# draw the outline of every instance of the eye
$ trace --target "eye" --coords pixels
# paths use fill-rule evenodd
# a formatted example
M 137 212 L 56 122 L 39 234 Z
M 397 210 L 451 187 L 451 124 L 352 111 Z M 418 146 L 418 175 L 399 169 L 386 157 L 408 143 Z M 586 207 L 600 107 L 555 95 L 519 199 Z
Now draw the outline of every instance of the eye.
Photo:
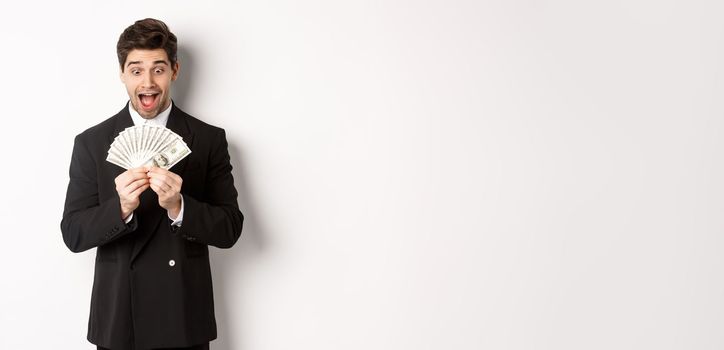
M 157 74 L 161 74 L 165 71 L 161 68 L 157 68 L 153 71 Z
M 140 74 L 140 70 L 136 69 L 132 69 L 134 70 L 131 70 L 131 74 L 134 75 L 138 75 Z

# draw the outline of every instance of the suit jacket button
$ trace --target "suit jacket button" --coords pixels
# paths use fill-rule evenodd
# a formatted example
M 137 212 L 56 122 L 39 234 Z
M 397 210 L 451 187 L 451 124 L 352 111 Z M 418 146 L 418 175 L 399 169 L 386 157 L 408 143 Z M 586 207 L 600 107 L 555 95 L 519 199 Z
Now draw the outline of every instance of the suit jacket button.
M 175 266 L 175 261 L 173 260 L 169 260 L 169 266 L 173 266 L 171 267 Z

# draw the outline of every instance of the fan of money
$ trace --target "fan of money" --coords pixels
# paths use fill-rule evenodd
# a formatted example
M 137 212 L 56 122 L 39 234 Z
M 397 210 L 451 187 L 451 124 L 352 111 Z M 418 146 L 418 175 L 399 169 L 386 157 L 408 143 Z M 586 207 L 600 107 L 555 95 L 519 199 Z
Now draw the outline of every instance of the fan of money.
M 125 169 L 147 166 L 157 166 L 165 169 L 169 169 L 185 157 L 191 153 L 191 151 L 181 137 L 169 129 L 162 126 L 145 124 L 127 128 L 118 135 L 110 146 L 106 160 Z

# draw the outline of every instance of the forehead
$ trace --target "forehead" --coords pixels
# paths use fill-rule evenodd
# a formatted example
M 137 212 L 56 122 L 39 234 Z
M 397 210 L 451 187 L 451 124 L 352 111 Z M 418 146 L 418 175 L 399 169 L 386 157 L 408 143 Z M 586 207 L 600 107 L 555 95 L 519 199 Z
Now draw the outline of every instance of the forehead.
M 134 49 L 129 52 L 126 61 L 126 66 L 132 64 L 151 65 L 158 61 L 164 61 L 169 64 L 168 56 L 164 50 L 159 48 L 159 49 L 148 50 L 146 49 Z

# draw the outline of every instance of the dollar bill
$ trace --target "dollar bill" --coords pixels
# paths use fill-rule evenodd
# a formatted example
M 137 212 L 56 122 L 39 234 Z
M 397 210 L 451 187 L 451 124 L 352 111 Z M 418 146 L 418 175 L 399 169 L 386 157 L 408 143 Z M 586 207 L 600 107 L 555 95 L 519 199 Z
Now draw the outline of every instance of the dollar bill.
M 163 168 L 168 170 L 189 154 L 191 153 L 191 151 L 183 140 L 179 138 L 172 143 L 168 145 L 162 150 L 153 156 L 151 160 L 143 165 L 148 166 L 154 166 Z
M 126 169 L 134 168 L 144 166 L 156 166 L 169 169 L 191 153 L 191 151 L 188 146 L 179 135 L 168 129 L 162 126 L 146 124 L 127 128 L 116 136 L 109 148 L 106 160 L 111 163 Z

